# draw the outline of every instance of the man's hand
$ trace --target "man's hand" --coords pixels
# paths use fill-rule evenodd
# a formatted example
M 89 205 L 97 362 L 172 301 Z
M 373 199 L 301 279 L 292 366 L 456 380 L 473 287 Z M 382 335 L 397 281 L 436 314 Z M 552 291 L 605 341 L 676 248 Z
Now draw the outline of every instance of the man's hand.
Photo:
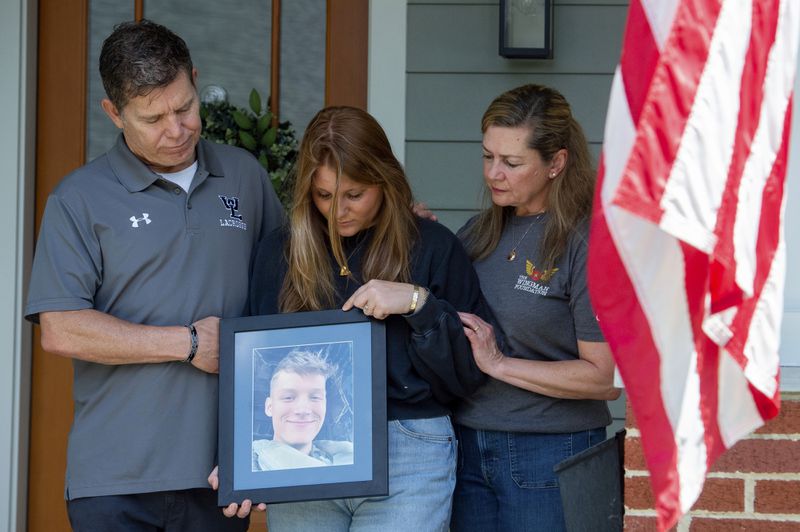
M 233 503 L 222 509 L 223 513 L 226 517 L 234 517 L 245 518 L 250 514 L 251 510 L 262 511 L 266 511 L 266 504 L 263 503 L 253 506 L 251 500 L 247 499 L 240 504 Z M 215 466 L 207 480 L 212 489 L 216 491 L 219 487 L 218 466 Z
M 219 318 L 214 316 L 209 316 L 194 323 L 198 337 L 198 347 L 196 355 L 192 361 L 192 365 L 205 372 L 217 374 L 219 370 Z

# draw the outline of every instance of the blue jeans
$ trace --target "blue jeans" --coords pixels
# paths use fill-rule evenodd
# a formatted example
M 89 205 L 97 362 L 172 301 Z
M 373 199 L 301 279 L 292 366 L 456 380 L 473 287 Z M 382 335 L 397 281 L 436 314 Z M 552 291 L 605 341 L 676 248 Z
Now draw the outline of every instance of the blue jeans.
M 72 530 L 76 532 L 181 532 L 185 531 L 200 532 L 245 532 L 249 525 L 249 519 L 226 518 L 217 504 L 217 493 L 209 489 L 199 489 L 79 498 L 67 501 L 67 509 Z
M 388 422 L 388 449 L 389 495 L 383 497 L 355 498 L 270 505 L 267 510 L 268 528 L 270 532 L 364 531 L 391 532 L 397 530 L 408 530 L 416 532 L 447 531 L 450 518 L 453 490 L 455 485 L 456 447 L 454 431 L 448 416 L 427 419 L 397 420 Z
M 471 429 L 457 424 L 456 429 L 459 447 L 457 478 L 451 526 L 452 532 L 527 531 L 565 531 L 564 518 L 557 477 L 552 467 L 568 457 L 605 440 L 605 428 L 565 434 L 516 433 Z

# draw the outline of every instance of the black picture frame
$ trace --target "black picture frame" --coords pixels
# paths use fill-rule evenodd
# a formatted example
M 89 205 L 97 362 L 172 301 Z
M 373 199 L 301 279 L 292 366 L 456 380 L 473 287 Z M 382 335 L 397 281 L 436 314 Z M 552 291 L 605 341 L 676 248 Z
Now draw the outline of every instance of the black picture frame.
M 356 311 L 329 310 L 225 319 L 220 321 L 219 425 L 219 480 L 218 505 L 223 506 L 249 499 L 256 504 L 388 495 L 388 475 L 385 326 L 382 322 L 370 319 Z M 275 368 L 292 351 L 309 351 L 326 360 L 332 375 L 325 380 L 325 411 L 320 422 L 287 423 L 281 428 L 282 420 L 292 418 L 278 413 L 279 403 L 298 400 L 302 393 L 268 398 L 270 385 L 281 389 Z M 311 457 L 299 452 L 296 443 L 288 439 L 313 437 Z M 320 421 L 320 414 L 305 412 L 303 416 Z M 329 431 L 328 440 L 321 437 L 324 429 Z M 267 423 L 267 410 L 274 414 Z M 279 438 L 274 434 L 283 431 Z
M 499 55 L 507 58 L 552 59 L 553 55 L 553 0 L 500 0 L 499 25 Z

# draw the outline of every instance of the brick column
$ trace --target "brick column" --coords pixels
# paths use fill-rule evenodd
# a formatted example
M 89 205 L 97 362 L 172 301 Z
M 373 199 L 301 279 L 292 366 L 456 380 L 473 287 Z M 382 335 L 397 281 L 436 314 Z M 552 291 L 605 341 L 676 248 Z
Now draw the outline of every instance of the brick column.
M 673 528 L 677 532 L 743 531 L 773 532 L 800 531 L 800 393 L 782 394 L 781 414 L 755 433 L 740 441 L 720 458 L 710 472 L 701 495 L 689 513 Z M 626 513 L 624 522 L 625 530 L 636 531 L 653 531 L 656 524 L 653 497 L 641 447 L 639 430 L 628 406 L 626 420 L 624 504 Z

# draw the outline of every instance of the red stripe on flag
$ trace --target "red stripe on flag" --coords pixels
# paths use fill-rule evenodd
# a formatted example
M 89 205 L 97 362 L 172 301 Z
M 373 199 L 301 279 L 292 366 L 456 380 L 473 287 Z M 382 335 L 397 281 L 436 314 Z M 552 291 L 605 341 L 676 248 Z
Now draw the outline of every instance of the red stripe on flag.
M 699 407 L 704 430 L 703 436 L 706 449 L 706 473 L 711 470 L 712 465 L 716 460 L 726 449 L 719 422 L 719 411 L 726 406 L 719 404 L 719 392 L 720 384 L 719 377 L 722 349 L 706 336 L 702 335 L 694 337 L 698 351 L 698 373 L 700 381 L 700 398 Z
M 753 2 L 752 29 L 741 80 L 740 103 L 738 122 L 731 163 L 715 229 L 718 241 L 714 251 L 711 272 L 711 312 L 716 313 L 741 302 L 744 296 L 743 291 L 736 285 L 736 262 L 734 256 L 733 234 L 743 170 L 750 154 L 752 141 L 759 124 L 764 96 L 764 84 L 770 51 L 775 41 L 778 20 L 779 0 L 770 1 Z
M 671 527 L 680 516 L 679 481 L 677 470 L 677 451 L 673 431 L 659 392 L 661 388 L 659 354 L 650 332 L 650 325 L 636 297 L 635 292 L 615 245 L 589 246 L 589 273 L 588 284 L 593 307 L 597 314 L 604 317 L 599 323 L 606 339 L 613 348 L 621 376 L 626 383 L 638 383 L 625 389 L 642 435 L 642 445 L 649 470 L 652 489 L 657 498 L 657 506 L 664 510 L 658 514 L 663 529 Z M 590 242 L 613 243 L 601 205 L 600 193 L 604 177 L 604 165 L 601 157 L 595 201 L 595 209 L 591 225 Z M 616 358 L 622 354 L 636 353 L 635 357 Z M 614 326 L 625 322 L 625 327 Z
M 624 47 L 621 54 L 620 66 L 625 84 L 625 90 L 629 108 L 634 124 L 638 123 L 652 77 L 655 71 L 659 56 L 659 51 L 651 30 L 647 17 L 639 0 L 631 0 L 623 43 L 636 43 L 635 47 Z
M 708 470 L 713 460 L 711 456 L 715 457 L 725 450 L 718 421 L 719 403 L 719 368 L 721 351 L 719 347 L 707 337 L 702 328 L 706 310 L 706 298 L 708 294 L 709 264 L 708 255 L 680 241 L 680 245 L 684 260 L 684 285 L 691 324 L 695 350 L 697 354 L 697 372 L 699 379 L 699 401 L 700 415 L 703 425 L 703 436 L 706 449 L 706 463 Z
M 780 395 L 780 388 L 776 387 L 775 393 L 770 397 L 766 395 L 750 384 L 748 388 L 754 400 L 760 416 L 766 421 L 771 419 L 777 416 L 779 412 L 781 404 Z
M 709 47 L 721 6 L 719 0 L 685 0 L 678 7 L 670 36 L 667 41 L 652 81 L 637 129 L 637 137 L 627 165 L 614 199 L 615 204 L 654 223 L 659 223 L 663 212 L 660 202 L 675 159 L 701 76 L 707 59 Z M 638 43 L 626 43 L 625 48 L 635 47 Z

